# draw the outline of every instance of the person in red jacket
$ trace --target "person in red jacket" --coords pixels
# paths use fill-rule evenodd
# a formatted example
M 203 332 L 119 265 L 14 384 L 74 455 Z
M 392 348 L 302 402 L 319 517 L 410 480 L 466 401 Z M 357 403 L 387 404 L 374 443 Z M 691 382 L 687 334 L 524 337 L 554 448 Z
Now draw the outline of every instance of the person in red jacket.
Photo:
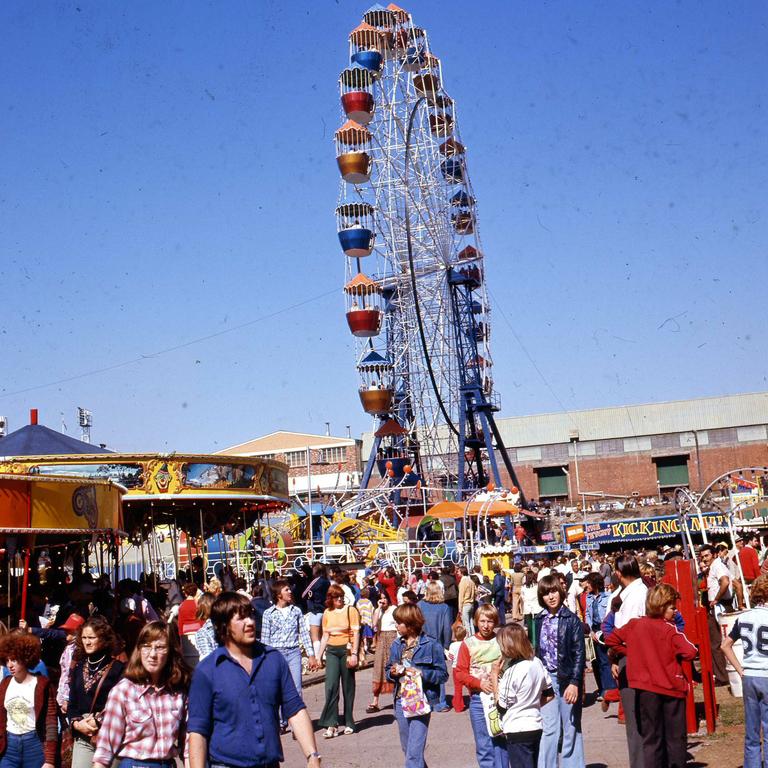
M 739 559 L 745 582 L 749 585 L 760 576 L 760 566 L 757 548 L 759 545 L 759 539 L 757 535 L 749 533 L 746 537 L 746 543 L 741 539 L 736 538 L 736 543 L 737 555 Z
M 697 649 L 674 625 L 673 620 L 679 596 L 671 585 L 659 584 L 648 591 L 646 599 L 646 615 L 632 620 L 604 638 L 606 645 L 627 656 L 627 674 L 629 687 L 636 692 L 636 709 L 643 753 L 641 763 L 646 768 L 684 768 L 686 764 L 687 741 L 685 709 L 688 686 L 680 660 L 693 660 L 697 654 Z

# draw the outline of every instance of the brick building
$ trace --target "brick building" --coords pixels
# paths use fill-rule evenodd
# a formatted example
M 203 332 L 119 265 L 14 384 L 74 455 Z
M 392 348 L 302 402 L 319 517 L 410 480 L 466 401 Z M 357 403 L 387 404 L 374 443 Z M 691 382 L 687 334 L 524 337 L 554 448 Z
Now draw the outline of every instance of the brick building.
M 748 466 L 768 466 L 768 392 L 496 419 L 527 499 L 547 499 L 572 505 L 585 500 L 588 505 L 602 497 L 658 497 L 681 485 L 697 491 L 728 470 Z M 367 432 L 363 437 L 363 454 L 367 456 L 373 436 Z
M 311 488 L 312 501 L 316 501 L 351 490 L 359 488 L 361 473 L 361 441 L 350 437 L 340 437 L 283 431 L 277 431 L 225 449 L 217 453 L 230 456 L 256 456 L 284 462 L 289 466 L 288 478 L 290 494 L 306 501 L 309 495 L 306 489 Z
M 589 503 L 601 494 L 619 497 L 657 497 L 681 485 L 698 491 L 724 472 L 737 467 L 768 466 L 768 392 L 499 419 L 498 425 L 527 497 L 576 503 L 581 495 Z

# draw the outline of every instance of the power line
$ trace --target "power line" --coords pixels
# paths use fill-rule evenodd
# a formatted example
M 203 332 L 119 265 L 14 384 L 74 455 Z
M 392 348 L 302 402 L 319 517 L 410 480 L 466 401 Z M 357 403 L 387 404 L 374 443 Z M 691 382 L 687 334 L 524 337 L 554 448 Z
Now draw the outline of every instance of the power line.
M 56 380 L 9 392 L 0 393 L 0 398 L 6 398 L 66 383 L 111 371 L 189 347 L 199 343 L 231 333 L 270 319 L 314 302 L 338 292 L 337 288 L 328 291 L 235 326 L 186 341 L 173 346 L 100 368 L 94 369 Z
M 578 427 L 570 412 L 566 407 L 534 360 L 520 337 L 515 330 L 501 306 L 500 302 L 498 302 L 492 292 L 488 288 L 488 292 L 494 302 L 495 310 L 499 312 L 518 344 L 530 363 L 541 379 L 547 389 L 571 422 L 577 429 Z

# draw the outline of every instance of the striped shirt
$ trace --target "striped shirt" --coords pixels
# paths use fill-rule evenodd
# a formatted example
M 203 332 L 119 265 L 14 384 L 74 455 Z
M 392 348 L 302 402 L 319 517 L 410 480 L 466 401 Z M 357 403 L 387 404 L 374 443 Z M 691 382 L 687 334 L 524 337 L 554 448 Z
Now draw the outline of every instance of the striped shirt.
M 273 605 L 264 612 L 262 623 L 261 642 L 266 645 L 279 649 L 291 649 L 303 646 L 308 656 L 314 656 L 314 651 L 308 629 L 301 611 L 296 605 L 289 605 L 285 610 Z
M 181 754 L 179 746 L 182 742 L 183 724 L 186 718 L 184 693 L 170 693 L 166 688 L 157 689 L 153 686 L 134 683 L 124 678 L 110 691 L 105 709 L 103 722 L 98 734 L 98 742 L 92 762 L 110 766 L 115 757 L 142 760 L 170 760 Z

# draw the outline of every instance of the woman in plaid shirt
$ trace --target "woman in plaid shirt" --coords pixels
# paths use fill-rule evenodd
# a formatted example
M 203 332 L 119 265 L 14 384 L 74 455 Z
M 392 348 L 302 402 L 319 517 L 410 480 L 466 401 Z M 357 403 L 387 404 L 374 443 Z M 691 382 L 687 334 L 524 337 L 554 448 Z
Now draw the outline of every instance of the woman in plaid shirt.
M 318 666 L 309 632 L 301 611 L 293 602 L 293 597 L 289 580 L 279 578 L 272 586 L 274 604 L 264 612 L 262 621 L 261 642 L 278 650 L 288 663 L 292 679 L 299 695 L 302 693 L 302 665 L 301 648 L 303 645 L 308 657 L 308 668 L 314 671 Z M 281 717 L 281 727 L 284 732 L 287 727 L 287 721 Z
M 163 622 L 153 621 L 144 626 L 141 631 L 122 680 L 110 691 L 92 765 L 107 768 L 115 758 L 119 758 L 121 768 L 129 768 L 150 764 L 156 767 L 175 768 L 175 758 L 183 753 L 184 725 L 186 718 L 186 702 L 189 683 L 189 672 L 183 661 L 177 638 Z

